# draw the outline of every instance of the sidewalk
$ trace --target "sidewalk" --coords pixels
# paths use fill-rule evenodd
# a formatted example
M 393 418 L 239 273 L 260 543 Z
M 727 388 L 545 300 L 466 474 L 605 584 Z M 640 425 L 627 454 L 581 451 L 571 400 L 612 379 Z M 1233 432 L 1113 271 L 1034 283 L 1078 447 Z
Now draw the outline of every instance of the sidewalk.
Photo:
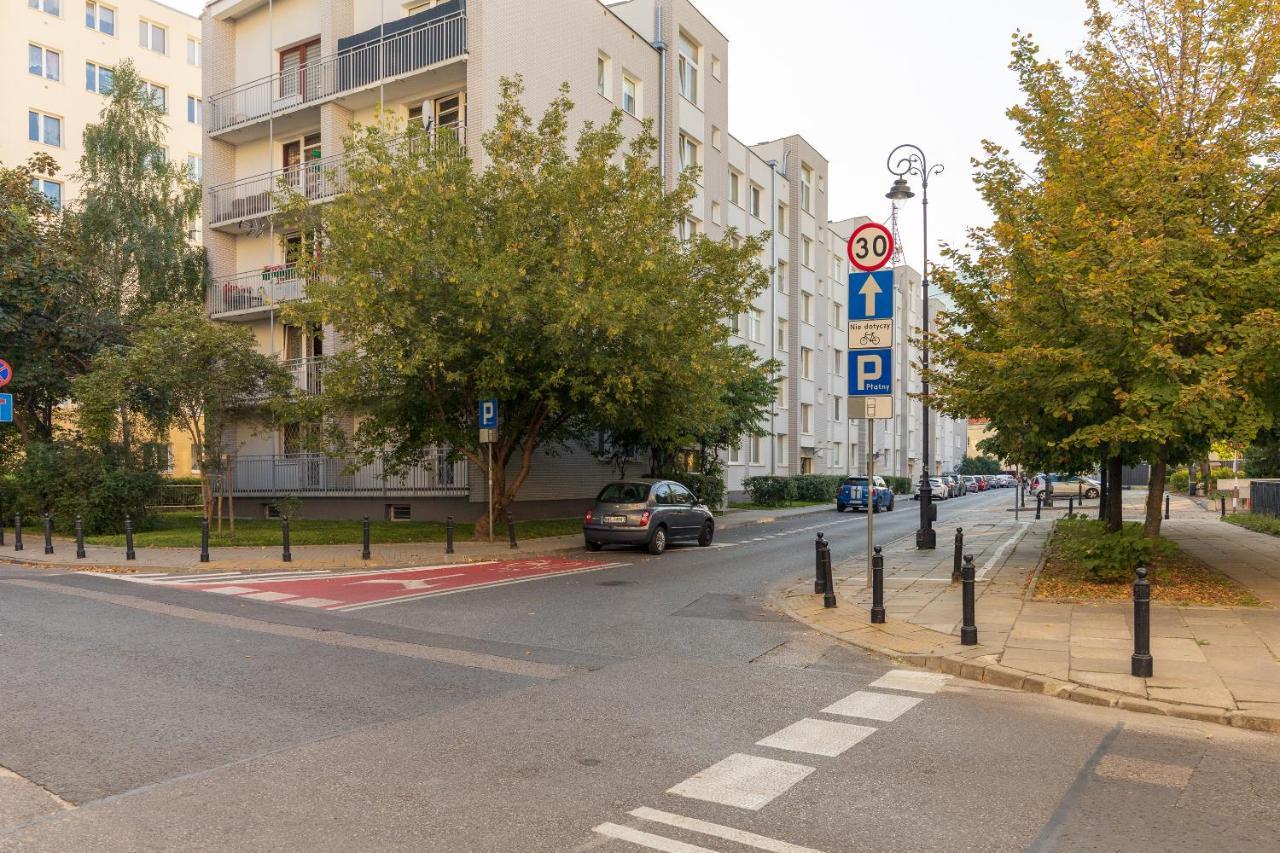
M 74 540 L 54 537 L 55 555 L 43 554 L 43 532 L 24 530 L 24 551 L 13 552 L 12 529 L 6 531 L 5 545 L 0 547 L 0 563 L 37 566 L 62 570 L 128 573 L 161 571 L 172 572 L 267 571 L 332 571 L 346 569 L 397 568 L 468 562 L 478 562 L 583 551 L 583 540 L 579 534 L 524 540 L 515 551 L 509 547 L 505 534 L 495 531 L 495 542 L 456 541 L 454 554 L 446 555 L 444 542 L 372 544 L 370 561 L 360 559 L 361 544 L 291 546 L 292 562 L 283 563 L 281 546 L 215 546 L 210 549 L 210 562 L 200 563 L 198 548 L 136 547 L 136 560 L 125 561 L 123 547 L 86 546 L 86 559 L 76 560 Z M 770 510 L 729 510 L 716 519 L 718 533 L 738 527 L 769 522 L 782 518 L 832 510 L 831 505 Z
M 810 580 L 783 592 L 781 607 L 793 617 L 821 631 L 904 662 L 1002 686 L 1070 698 L 1082 702 L 1280 732 L 1280 567 L 1280 539 L 1229 526 L 1184 498 L 1175 496 L 1164 533 L 1206 564 L 1235 578 L 1265 601 L 1263 608 L 1204 608 L 1152 604 L 1151 639 L 1155 676 L 1145 679 L 1131 677 L 1132 603 L 1073 604 L 1031 600 L 1034 579 L 1056 514 L 1036 523 L 1033 511 L 1017 520 L 1001 506 L 963 512 L 954 523 L 965 530 L 964 552 L 975 556 L 978 646 L 960 646 L 961 586 L 951 583 L 954 526 L 940 527 L 936 552 L 916 552 L 913 535 L 884 545 L 886 625 L 870 625 L 871 592 L 865 585 L 865 558 L 835 567 L 840 608 L 825 609 Z M 1125 492 L 1126 518 L 1140 519 L 1145 492 Z M 1095 500 L 1085 510 L 1097 513 Z

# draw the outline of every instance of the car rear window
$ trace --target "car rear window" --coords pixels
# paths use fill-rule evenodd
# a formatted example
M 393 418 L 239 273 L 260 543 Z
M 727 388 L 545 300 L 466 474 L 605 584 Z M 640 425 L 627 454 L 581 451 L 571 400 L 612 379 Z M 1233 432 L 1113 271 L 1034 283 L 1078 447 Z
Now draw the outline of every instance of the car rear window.
M 844 482 L 845 485 L 865 485 L 867 481 L 865 477 L 849 477 Z
M 637 483 L 612 483 L 603 488 L 597 498 L 597 502 L 610 503 L 639 503 L 647 501 L 651 488 L 651 484 Z

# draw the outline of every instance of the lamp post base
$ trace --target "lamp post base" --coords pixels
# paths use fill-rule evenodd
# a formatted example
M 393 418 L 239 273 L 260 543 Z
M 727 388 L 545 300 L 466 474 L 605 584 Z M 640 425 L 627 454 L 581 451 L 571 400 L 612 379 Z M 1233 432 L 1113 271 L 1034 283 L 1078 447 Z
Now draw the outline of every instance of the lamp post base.
M 916 547 L 920 550 L 932 550 L 936 549 L 936 531 L 931 528 L 917 530 L 916 535 Z

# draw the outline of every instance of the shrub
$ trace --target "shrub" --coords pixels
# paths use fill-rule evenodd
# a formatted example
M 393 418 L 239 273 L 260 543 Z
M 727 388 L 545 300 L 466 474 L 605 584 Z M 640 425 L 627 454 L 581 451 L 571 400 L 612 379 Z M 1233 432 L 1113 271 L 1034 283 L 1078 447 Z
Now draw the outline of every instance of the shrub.
M 796 475 L 790 478 L 788 495 L 791 500 L 819 502 L 835 500 L 837 491 L 844 478 L 834 475 L 826 475 L 810 474 L 808 475 Z
M 76 516 L 81 516 L 87 533 L 121 532 L 125 515 L 130 515 L 139 530 L 148 528 L 147 504 L 154 502 L 162 478 L 156 471 L 132 467 L 119 452 L 62 443 L 29 444 L 14 478 L 14 507 L 25 515 L 34 516 L 49 512 L 60 530 L 71 531 Z
M 789 478 L 780 476 L 766 476 L 747 477 L 743 484 L 748 493 L 751 503 L 766 506 L 779 506 L 785 503 L 789 498 Z
M 913 493 L 913 483 L 911 479 L 907 477 L 885 476 L 883 478 L 895 495 L 909 495 Z
M 1136 567 L 1140 564 L 1149 564 L 1156 551 L 1152 541 L 1144 537 L 1141 523 L 1127 522 L 1118 533 L 1110 534 L 1105 533 L 1105 522 L 1081 517 L 1073 517 L 1057 521 L 1050 550 L 1054 558 L 1073 563 L 1085 570 L 1094 580 L 1105 583 L 1122 583 L 1133 579 Z
M 697 497 L 699 501 L 711 508 L 719 508 L 724 506 L 727 493 L 727 488 L 724 475 L 718 472 L 681 472 L 671 477 L 686 487 Z

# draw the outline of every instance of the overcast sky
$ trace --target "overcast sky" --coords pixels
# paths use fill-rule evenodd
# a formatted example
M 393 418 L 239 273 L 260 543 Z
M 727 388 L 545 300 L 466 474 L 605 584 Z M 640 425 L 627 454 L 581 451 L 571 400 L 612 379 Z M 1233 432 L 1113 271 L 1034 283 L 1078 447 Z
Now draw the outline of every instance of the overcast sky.
M 692 0 L 729 38 L 730 132 L 749 144 L 800 132 L 830 161 L 831 219 L 861 214 L 885 220 L 890 206 L 884 195 L 892 181 L 884 166 L 889 151 L 900 142 L 913 142 L 947 170 L 930 184 L 931 258 L 939 241 L 962 243 L 967 226 L 987 224 L 990 216 L 972 184 L 970 159 L 979 154 L 983 137 L 1013 147 L 1018 142 L 1004 111 L 1019 99 L 1014 78 L 1008 67 L 1011 34 L 1018 28 L 1033 34 L 1048 57 L 1059 57 L 1082 41 L 1084 0 L 785 0 Z M 901 229 L 908 263 L 920 267 L 920 208 L 918 195 L 902 211 Z M 203 0 L 167 0 L 173 6 L 198 15 Z

